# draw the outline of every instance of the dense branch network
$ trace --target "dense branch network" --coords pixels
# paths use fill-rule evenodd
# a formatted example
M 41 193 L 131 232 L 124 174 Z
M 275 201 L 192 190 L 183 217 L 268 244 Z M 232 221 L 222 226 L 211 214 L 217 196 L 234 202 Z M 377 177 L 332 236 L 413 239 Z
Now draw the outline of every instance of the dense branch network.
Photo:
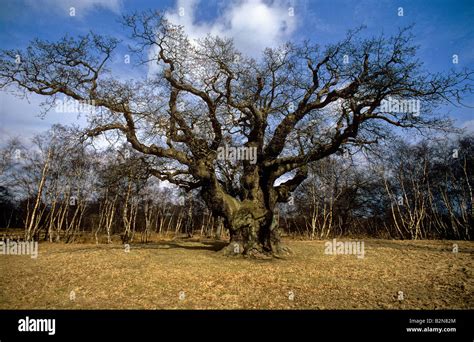
M 197 41 L 189 40 L 182 27 L 171 24 L 158 12 L 144 12 L 126 16 L 122 22 L 131 33 L 132 48 L 147 71 L 147 77 L 140 80 L 121 80 L 113 77 L 106 67 L 119 41 L 90 34 L 76 39 L 67 37 L 56 43 L 34 40 L 26 50 L 2 51 L 0 62 L 1 88 L 12 85 L 23 90 L 46 96 L 51 106 L 59 94 L 75 100 L 92 102 L 97 111 L 90 118 L 89 137 L 118 132 L 136 150 L 148 156 L 151 175 L 189 190 L 201 187 L 203 196 L 214 211 L 231 220 L 237 209 L 249 201 L 271 211 L 276 203 L 287 201 L 290 195 L 306 178 L 308 165 L 347 148 L 373 144 L 386 137 L 392 127 L 409 128 L 443 128 L 449 123 L 436 115 L 436 107 L 447 102 L 459 103 L 462 95 L 472 91 L 472 72 L 467 70 L 456 71 L 446 74 L 431 74 L 423 71 L 422 63 L 416 59 L 416 49 L 408 27 L 392 37 L 360 38 L 362 29 L 350 31 L 342 42 L 322 48 L 307 41 L 299 45 L 288 44 L 276 49 L 266 49 L 259 60 L 246 57 L 235 49 L 231 40 L 212 36 Z M 219 158 L 218 151 L 223 145 L 240 146 L 257 151 L 255 161 Z M 416 113 L 405 107 L 396 111 L 384 109 L 384 101 L 403 101 L 408 99 L 419 105 Z

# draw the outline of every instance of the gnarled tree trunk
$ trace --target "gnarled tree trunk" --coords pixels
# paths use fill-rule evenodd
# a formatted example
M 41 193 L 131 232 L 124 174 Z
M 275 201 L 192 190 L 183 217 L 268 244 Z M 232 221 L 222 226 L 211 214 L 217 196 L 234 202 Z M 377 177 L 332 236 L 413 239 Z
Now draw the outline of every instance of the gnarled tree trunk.
M 254 188 L 244 193 L 245 199 L 242 200 L 228 194 L 224 191 L 216 179 L 214 179 L 206 183 L 201 192 L 202 197 L 214 215 L 218 215 L 224 217 L 224 224 L 230 235 L 230 244 L 223 249 L 224 255 L 236 255 L 241 254 L 258 258 L 279 257 L 287 254 L 291 251 L 281 245 L 279 227 L 275 214 L 276 197 L 274 188 L 267 188 L 266 192 L 261 185 L 262 177 L 252 177 L 248 182 L 256 185 Z

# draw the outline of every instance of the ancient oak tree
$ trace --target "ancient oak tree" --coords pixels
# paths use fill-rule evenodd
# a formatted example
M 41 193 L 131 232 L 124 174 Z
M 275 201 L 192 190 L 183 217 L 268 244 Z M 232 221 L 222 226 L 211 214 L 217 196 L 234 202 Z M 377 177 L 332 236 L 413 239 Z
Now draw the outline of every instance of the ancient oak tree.
M 416 129 L 445 127 L 448 122 L 435 113 L 438 106 L 448 102 L 459 102 L 463 93 L 472 91 L 472 72 L 465 70 L 454 70 L 445 74 L 425 72 L 417 56 L 410 29 L 400 30 L 399 34 L 392 37 L 363 38 L 360 30 L 351 31 L 343 41 L 323 48 L 314 43 L 288 44 L 275 49 L 266 48 L 259 59 L 250 58 L 237 51 L 229 38 L 209 36 L 200 40 L 189 40 L 183 27 L 171 24 L 159 13 L 150 11 L 126 16 L 123 21 L 132 42 L 132 61 L 141 60 L 135 64 L 134 80 L 125 80 L 113 74 L 113 59 L 120 44 L 118 40 L 91 34 L 76 38 L 66 37 L 55 43 L 35 39 L 26 49 L 2 51 L 0 63 L 0 87 L 45 95 L 45 104 L 53 106 L 60 97 L 91 103 L 96 108 L 89 116 L 88 137 L 117 134 L 143 155 L 151 174 L 187 190 L 198 191 L 213 214 L 223 217 L 232 239 L 227 251 L 258 257 L 280 255 L 288 251 L 281 246 L 278 227 L 274 219 L 275 204 L 288 201 L 292 192 L 306 179 L 308 165 L 334 154 L 376 143 L 385 138 L 395 126 Z

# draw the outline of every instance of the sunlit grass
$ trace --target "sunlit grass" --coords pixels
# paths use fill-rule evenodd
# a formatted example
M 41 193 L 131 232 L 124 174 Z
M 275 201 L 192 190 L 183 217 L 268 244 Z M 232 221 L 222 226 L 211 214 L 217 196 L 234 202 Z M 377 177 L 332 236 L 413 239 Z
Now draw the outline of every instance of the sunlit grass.
M 472 276 L 474 243 L 463 241 L 399 241 L 366 239 L 365 244 L 365 258 L 359 259 L 353 255 L 324 255 L 324 241 L 285 241 L 296 254 L 284 260 L 259 261 L 237 257 L 225 257 L 215 251 L 223 246 L 223 242 L 171 241 L 132 245 L 128 254 L 121 244 L 106 245 L 84 244 L 59 244 L 41 243 L 37 260 L 26 256 L 0 256 L 0 309 L 56 308 L 61 309 L 123 308 L 138 309 L 348 309 L 354 308 L 423 309 L 473 308 L 474 289 Z M 452 253 L 453 242 L 459 244 L 459 253 Z M 399 290 L 403 292 L 403 300 L 398 299 Z M 74 291 L 75 300 L 70 300 L 71 291 Z M 179 296 L 180 291 L 184 291 L 184 298 Z

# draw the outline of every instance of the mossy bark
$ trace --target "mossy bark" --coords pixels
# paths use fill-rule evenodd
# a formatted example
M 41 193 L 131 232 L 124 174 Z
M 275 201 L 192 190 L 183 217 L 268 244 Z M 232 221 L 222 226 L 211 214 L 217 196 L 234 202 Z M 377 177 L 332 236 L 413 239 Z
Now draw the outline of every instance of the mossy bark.
M 224 224 L 230 234 L 230 244 L 222 250 L 225 255 L 241 255 L 258 258 L 264 258 L 279 257 L 288 254 L 289 250 L 281 246 L 278 222 L 275 218 L 274 212 L 274 208 L 276 204 L 275 195 L 271 196 L 271 190 L 264 191 L 260 183 L 261 179 L 256 172 L 253 177 L 247 177 L 246 191 L 243 196 L 244 200 L 231 196 L 223 190 L 217 181 L 212 181 L 203 186 L 201 193 L 202 197 L 214 215 L 218 215 L 224 217 Z
M 289 254 L 289 249 L 283 247 L 281 244 L 279 229 L 276 219 L 271 211 L 264 212 L 262 216 L 262 210 L 254 209 L 247 207 L 243 207 L 237 211 L 229 222 L 230 242 L 228 246 L 224 248 L 223 253 L 226 255 L 242 255 L 257 258 L 265 258 L 280 257 Z

